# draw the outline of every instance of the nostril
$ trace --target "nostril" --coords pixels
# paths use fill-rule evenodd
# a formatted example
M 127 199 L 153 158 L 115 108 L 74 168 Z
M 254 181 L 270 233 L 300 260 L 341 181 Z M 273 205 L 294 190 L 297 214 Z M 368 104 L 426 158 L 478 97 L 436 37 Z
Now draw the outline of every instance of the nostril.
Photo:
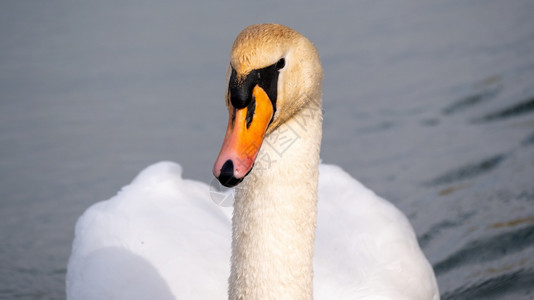
M 233 162 L 230 159 L 225 162 L 221 168 L 221 171 L 219 176 L 218 179 L 221 184 L 227 187 L 233 187 L 240 183 L 243 179 L 243 178 L 239 179 L 234 176 L 234 166 Z

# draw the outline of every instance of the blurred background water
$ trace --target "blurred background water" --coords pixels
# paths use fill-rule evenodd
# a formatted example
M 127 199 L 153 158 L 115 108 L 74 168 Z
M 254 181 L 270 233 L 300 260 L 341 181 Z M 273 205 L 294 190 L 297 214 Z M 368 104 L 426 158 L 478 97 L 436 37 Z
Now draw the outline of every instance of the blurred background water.
M 90 204 L 109 198 L 146 166 L 163 159 L 182 163 L 185 177 L 210 182 L 212 165 L 222 141 L 227 117 L 223 99 L 228 52 L 237 33 L 249 24 L 268 22 L 283 23 L 301 32 L 316 44 L 323 60 L 325 114 L 322 155 L 323 162 L 338 164 L 378 193 L 396 204 L 411 219 L 423 249 L 435 269 L 443 299 L 534 299 L 534 16 L 534 2 L 528 0 L 414 1 L 266 1 L 255 3 L 200 1 L 189 3 L 169 1 L 7 1 L 0 2 L 0 299 L 64 299 L 64 278 L 76 219 Z

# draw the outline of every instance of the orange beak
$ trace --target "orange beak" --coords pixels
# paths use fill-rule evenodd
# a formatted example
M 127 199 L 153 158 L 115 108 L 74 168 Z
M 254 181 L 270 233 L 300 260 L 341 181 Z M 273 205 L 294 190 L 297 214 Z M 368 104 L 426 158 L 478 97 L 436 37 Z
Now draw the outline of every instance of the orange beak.
M 273 116 L 274 110 L 271 102 L 265 91 L 257 85 L 253 88 L 252 95 L 252 101 L 248 106 L 241 109 L 235 109 L 229 100 L 228 106 L 229 114 L 229 121 L 224 141 L 218 157 L 214 165 L 213 174 L 224 185 L 228 187 L 232 187 L 240 183 L 251 170 L 262 144 L 267 129 Z

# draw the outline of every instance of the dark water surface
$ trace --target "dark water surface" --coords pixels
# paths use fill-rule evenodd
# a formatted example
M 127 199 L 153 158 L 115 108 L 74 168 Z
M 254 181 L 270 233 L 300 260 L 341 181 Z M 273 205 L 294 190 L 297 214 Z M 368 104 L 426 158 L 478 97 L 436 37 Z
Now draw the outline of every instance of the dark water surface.
M 425 253 L 435 268 L 443 299 L 534 299 L 534 28 L 534 1 L 382 1 L 290 3 L 283 1 L 252 3 L 200 1 L 192 4 L 158 1 L 93 1 L 78 3 L 63 1 L 0 1 L 0 299 L 64 299 L 65 270 L 76 219 L 91 203 L 111 197 L 147 165 L 162 160 L 175 160 L 184 166 L 185 177 L 210 182 L 212 165 L 223 137 L 227 118 L 223 100 L 226 67 L 231 43 L 240 30 L 251 23 L 281 22 L 307 35 L 317 45 L 324 64 L 324 125 L 322 161 L 341 165 L 355 177 L 400 207 L 411 219 Z

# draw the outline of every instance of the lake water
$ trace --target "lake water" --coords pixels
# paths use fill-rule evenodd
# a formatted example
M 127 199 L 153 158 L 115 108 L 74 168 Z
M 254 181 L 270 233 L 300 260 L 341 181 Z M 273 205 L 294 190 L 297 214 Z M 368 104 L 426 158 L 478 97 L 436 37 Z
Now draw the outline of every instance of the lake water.
M 282 1 L 252 3 L 201 1 L 191 4 L 166 1 L 73 1 L 0 1 L 0 252 L 0 299 L 63 299 L 65 274 L 76 219 L 91 204 L 111 197 L 145 167 L 160 160 L 173 160 L 183 165 L 185 177 L 210 182 L 212 166 L 224 134 L 227 115 L 223 100 L 228 52 L 237 33 L 249 24 L 268 22 L 283 23 L 307 35 L 318 47 L 324 66 L 324 132 L 322 160 L 339 165 L 404 211 L 412 221 L 424 252 L 434 266 L 443 299 L 534 299 L 534 1 L 323 1 L 286 3 Z

